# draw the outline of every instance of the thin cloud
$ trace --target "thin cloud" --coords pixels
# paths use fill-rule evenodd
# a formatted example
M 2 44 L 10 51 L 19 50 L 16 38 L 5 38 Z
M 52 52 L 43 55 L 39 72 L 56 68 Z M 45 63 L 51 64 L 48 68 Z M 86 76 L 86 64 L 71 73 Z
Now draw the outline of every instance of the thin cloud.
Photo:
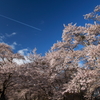
M 0 38 L 0 42 L 3 42 L 5 37 L 6 36 L 1 35 Z
M 16 35 L 15 31 L 14 33 L 13 31 L 12 35 Z
M 19 65 L 25 64 L 26 63 L 30 63 L 31 61 L 25 56 L 24 55 L 25 60 L 13 59 L 13 61 Z
M 24 60 L 14 59 L 13 58 L 13 62 L 18 63 L 16 64 L 20 65 L 24 64 Z
M 11 46 L 13 50 L 14 48 L 15 50 L 15 46 L 18 45 L 16 42 L 14 42 L 11 44 L 6 43 L 4 40 L 5 39 L 14 35 L 16 35 L 16 32 L 14 32 L 10 34 L 5 33 L 7 34 L 2 35 L 2 33 L 0 33 L 0 43 L 5 43 Z
M 25 55 L 27 55 L 29 50 L 27 49 L 21 49 L 23 50 L 19 50 L 18 53 L 24 56 Z
M 14 33 L 8 34 L 6 32 L 6 36 L 9 37 L 16 35 L 16 32 L 12 32 Z
M 16 35 L 16 32 L 14 32 L 10 34 L 5 33 L 5 34 L 0 33 L 0 43 L 4 42 L 5 39 L 12 36 Z M 15 44 L 15 43 L 14 42 L 14 44 Z
M 11 49 L 15 49 L 15 46 L 18 45 L 16 42 L 13 42 L 13 44 L 9 45 L 13 48 Z
M 27 56 L 29 53 L 28 54 L 29 50 L 27 48 L 26 49 L 22 49 L 17 52 L 22 55 L 23 57 L 24 55 L 25 60 L 14 59 L 13 61 L 20 65 L 23 64 L 31 62 L 27 57 Z

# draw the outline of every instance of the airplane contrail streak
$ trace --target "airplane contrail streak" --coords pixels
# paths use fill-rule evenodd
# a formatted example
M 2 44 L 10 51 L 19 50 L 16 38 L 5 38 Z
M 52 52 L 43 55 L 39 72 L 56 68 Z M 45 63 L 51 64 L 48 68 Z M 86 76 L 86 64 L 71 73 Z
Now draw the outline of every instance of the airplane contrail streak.
M 41 31 L 41 29 L 35 27 L 22 22 L 8 17 L 0 14 L 1 17 L 5 18 L 18 23 L 29 27 L 37 30 Z

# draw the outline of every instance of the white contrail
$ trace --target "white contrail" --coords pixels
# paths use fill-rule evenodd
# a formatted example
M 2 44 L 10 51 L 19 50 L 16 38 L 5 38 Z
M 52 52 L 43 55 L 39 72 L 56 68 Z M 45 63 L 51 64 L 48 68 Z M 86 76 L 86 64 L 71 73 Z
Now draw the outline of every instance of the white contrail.
M 8 19 L 21 24 L 29 27 L 40 31 L 42 30 L 40 29 L 27 24 L 14 19 L 8 17 L 0 14 L 1 17 Z

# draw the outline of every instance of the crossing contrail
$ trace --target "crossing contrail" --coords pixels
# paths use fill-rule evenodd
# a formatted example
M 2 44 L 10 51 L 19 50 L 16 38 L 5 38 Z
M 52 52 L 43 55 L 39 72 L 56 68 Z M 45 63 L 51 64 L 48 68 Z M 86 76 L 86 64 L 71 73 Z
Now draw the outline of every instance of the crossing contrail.
M 29 27 L 37 30 L 41 31 L 41 29 L 35 27 L 22 22 L 8 17 L 0 14 L 1 17 L 5 18 L 18 23 Z

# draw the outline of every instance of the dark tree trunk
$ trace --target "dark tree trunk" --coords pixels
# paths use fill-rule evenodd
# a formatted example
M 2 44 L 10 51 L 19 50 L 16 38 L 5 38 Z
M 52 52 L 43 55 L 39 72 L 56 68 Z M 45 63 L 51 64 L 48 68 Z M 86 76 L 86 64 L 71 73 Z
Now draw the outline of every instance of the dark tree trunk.
M 7 98 L 5 94 L 6 87 L 4 86 L 2 91 L 1 92 L 0 100 L 7 100 Z
M 0 99 L 1 100 L 6 100 L 6 98 L 4 92 L 2 92 Z

